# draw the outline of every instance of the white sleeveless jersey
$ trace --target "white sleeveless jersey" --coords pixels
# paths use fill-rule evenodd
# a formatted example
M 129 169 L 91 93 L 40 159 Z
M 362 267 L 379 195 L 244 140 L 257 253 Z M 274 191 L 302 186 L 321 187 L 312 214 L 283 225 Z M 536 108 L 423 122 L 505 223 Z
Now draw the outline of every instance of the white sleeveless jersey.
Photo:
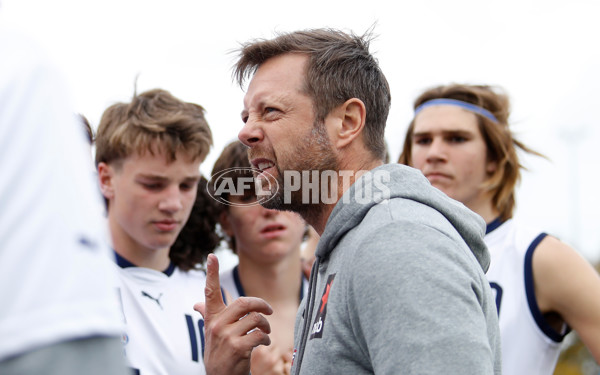
M 234 300 L 242 296 L 246 296 L 242 285 L 239 277 L 238 268 L 238 264 L 231 269 L 224 272 L 220 274 L 220 282 L 222 289 L 226 290 L 232 298 Z M 301 301 L 308 289 L 308 280 L 301 274 L 302 281 L 301 288 L 299 294 L 299 300 Z
M 117 300 L 113 286 L 116 281 L 110 248 L 106 246 L 107 228 L 101 213 L 101 197 L 95 178 L 90 148 L 83 126 L 69 102 L 65 79 L 39 46 L 21 34 L 0 28 L 0 312 L 0 360 L 63 341 L 94 336 L 119 336 L 122 330 Z
M 194 270 L 185 272 L 172 265 L 164 272 L 135 266 L 117 255 L 120 280 L 119 291 L 126 331 L 122 338 L 125 356 L 134 374 L 145 375 L 197 375 L 205 374 L 203 359 L 204 343 L 204 322 L 201 314 L 192 309 L 195 303 L 204 301 L 204 292 L 206 276 L 204 271 Z
M 485 240 L 491 255 L 491 265 L 486 275 L 495 294 L 499 317 L 499 322 L 502 344 L 502 368 L 504 374 L 549 375 L 553 373 L 560 351 L 560 344 L 568 331 L 566 326 L 563 332 L 557 332 L 546 323 L 537 305 L 534 288 L 532 268 L 532 256 L 537 246 L 547 234 L 516 226 L 512 218 L 502 224 L 498 219 L 489 224 Z

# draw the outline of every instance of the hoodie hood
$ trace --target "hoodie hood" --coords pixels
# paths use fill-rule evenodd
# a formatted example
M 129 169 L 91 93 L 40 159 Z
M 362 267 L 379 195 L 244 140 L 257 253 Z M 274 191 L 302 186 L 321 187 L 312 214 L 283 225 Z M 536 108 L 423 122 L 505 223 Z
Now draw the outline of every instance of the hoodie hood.
M 485 272 L 489 268 L 490 257 L 483 239 L 485 232 L 485 223 L 483 219 L 459 202 L 450 198 L 438 189 L 431 186 L 428 180 L 419 170 L 400 164 L 386 164 L 365 173 L 345 192 L 334 208 L 328 220 L 315 253 L 320 259 L 326 259 L 344 235 L 359 224 L 372 207 L 378 204 L 385 204 L 386 199 L 399 198 L 412 200 L 430 207 L 441 213 L 453 226 L 464 240 Z

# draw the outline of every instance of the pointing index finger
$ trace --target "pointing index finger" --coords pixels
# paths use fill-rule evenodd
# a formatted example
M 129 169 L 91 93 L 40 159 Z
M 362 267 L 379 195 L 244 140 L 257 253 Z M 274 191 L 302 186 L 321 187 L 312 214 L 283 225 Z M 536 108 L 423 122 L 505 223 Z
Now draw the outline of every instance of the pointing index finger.
M 213 254 L 209 254 L 207 260 L 207 273 L 205 291 L 205 297 L 204 310 L 201 305 L 197 310 L 202 314 L 205 320 L 209 320 L 212 316 L 220 313 L 226 308 L 221 291 L 219 275 L 219 267 L 218 258 Z

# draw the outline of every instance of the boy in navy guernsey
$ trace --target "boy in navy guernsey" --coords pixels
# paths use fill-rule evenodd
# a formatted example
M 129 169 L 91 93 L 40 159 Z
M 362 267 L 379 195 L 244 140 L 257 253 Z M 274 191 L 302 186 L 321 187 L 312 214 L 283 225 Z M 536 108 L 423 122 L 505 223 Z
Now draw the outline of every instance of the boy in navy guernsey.
M 202 374 L 206 372 L 203 357 L 205 351 L 204 322 L 201 315 L 194 311 L 194 304 L 202 300 L 206 274 L 200 267 L 206 256 L 219 243 L 211 233 L 214 227 L 186 228 L 186 235 L 175 243 L 186 222 L 196 201 L 200 175 L 199 166 L 207 154 L 212 143 L 212 136 L 201 106 L 181 101 L 166 91 L 156 89 L 136 95 L 130 103 L 117 103 L 108 108 L 101 117 L 96 140 L 96 162 L 101 190 L 107 202 L 108 220 L 120 278 L 119 293 L 126 329 L 123 339 L 125 356 L 131 367 L 140 374 Z M 188 235 L 194 231 L 206 232 L 205 246 L 197 246 L 203 242 Z M 236 355 L 234 350 L 225 346 L 222 351 L 227 356 Z

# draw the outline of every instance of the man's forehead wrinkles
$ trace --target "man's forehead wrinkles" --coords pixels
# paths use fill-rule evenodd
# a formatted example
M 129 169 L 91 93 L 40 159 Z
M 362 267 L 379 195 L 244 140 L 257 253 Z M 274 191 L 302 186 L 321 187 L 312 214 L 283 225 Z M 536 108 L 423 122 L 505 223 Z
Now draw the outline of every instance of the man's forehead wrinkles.
M 288 104 L 292 102 L 287 93 L 275 93 L 265 90 L 255 94 L 245 102 L 245 107 L 243 112 L 247 112 L 255 108 L 259 108 L 264 106 L 280 104 Z

